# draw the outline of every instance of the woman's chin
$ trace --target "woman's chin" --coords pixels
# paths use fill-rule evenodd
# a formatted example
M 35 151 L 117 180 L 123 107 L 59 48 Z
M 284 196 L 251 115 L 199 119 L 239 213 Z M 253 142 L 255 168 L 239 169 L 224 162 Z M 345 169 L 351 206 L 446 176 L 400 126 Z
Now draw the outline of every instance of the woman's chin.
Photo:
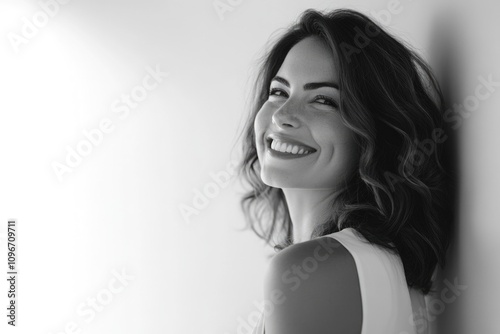
M 263 182 L 268 186 L 276 188 L 302 188 L 302 182 L 298 182 L 302 178 L 295 178 L 290 176 L 284 177 L 283 172 L 277 172 L 275 173 L 261 173 L 261 178 Z

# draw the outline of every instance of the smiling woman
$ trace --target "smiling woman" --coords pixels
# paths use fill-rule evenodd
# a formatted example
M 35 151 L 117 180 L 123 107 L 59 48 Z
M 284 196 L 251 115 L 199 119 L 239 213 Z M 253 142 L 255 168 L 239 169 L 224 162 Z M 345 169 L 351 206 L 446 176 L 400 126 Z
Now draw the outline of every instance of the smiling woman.
M 432 291 L 432 277 L 437 265 L 444 267 L 449 238 L 450 205 L 444 196 L 449 189 L 448 176 L 441 163 L 442 147 L 436 147 L 433 155 L 417 164 L 413 159 L 420 143 L 442 126 L 442 97 L 439 86 L 428 66 L 419 56 L 364 15 L 354 11 L 342 9 L 324 13 L 309 9 L 272 47 L 265 56 L 255 86 L 255 101 L 246 125 L 240 174 L 252 186 L 241 202 L 250 227 L 278 251 L 271 260 L 265 281 L 265 299 L 273 305 L 266 309 L 254 333 L 262 334 L 335 333 L 381 334 L 428 333 L 427 311 L 424 297 Z M 330 242 L 327 256 L 318 257 L 318 246 Z
M 272 80 L 268 99 L 262 106 L 256 117 L 254 126 L 256 138 L 265 138 L 266 141 L 256 140 L 258 158 L 261 166 L 261 178 L 265 184 L 279 188 L 297 188 L 312 187 L 316 189 L 338 189 L 340 185 L 355 168 L 358 152 L 353 131 L 344 124 L 338 109 L 339 92 L 338 85 L 338 71 L 332 53 L 318 37 L 306 37 L 291 48 L 277 73 Z M 313 226 L 307 224 L 299 235 L 295 235 L 295 241 L 308 240 L 310 231 L 305 228 Z M 288 203 L 296 199 L 302 202 L 302 191 L 295 195 L 289 192 Z M 282 162 L 285 158 L 295 158 L 292 164 Z M 297 154 L 299 149 L 303 149 L 307 154 Z M 336 193 L 332 192 L 328 196 L 333 199 Z

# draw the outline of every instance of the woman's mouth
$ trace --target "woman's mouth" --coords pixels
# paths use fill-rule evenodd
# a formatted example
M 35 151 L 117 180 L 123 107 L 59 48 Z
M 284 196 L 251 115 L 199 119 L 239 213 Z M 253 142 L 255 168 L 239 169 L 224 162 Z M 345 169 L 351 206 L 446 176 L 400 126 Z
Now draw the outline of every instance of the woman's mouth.
M 315 149 L 305 145 L 296 144 L 294 143 L 290 143 L 284 140 L 275 139 L 271 138 L 267 138 L 266 143 L 267 149 L 271 156 L 279 158 L 298 158 L 310 155 L 317 151 Z

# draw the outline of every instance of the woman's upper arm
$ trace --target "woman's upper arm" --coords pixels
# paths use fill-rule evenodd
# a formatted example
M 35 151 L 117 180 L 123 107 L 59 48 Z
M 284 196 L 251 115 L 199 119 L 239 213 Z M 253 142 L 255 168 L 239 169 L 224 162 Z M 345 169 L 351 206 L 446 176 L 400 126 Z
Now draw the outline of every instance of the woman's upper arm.
M 362 306 L 359 280 L 355 262 L 348 250 L 338 241 L 330 237 L 323 237 L 290 246 L 274 256 L 269 265 L 265 280 L 264 296 L 266 301 L 265 314 L 265 334 L 302 334 L 306 333 L 317 334 L 329 333 L 356 334 L 361 333 L 362 317 Z

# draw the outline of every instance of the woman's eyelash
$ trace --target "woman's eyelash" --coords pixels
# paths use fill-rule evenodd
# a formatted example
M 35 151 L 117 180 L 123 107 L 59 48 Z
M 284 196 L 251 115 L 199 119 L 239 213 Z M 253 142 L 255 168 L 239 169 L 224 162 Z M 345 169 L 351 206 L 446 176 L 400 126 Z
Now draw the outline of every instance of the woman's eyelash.
M 338 108 L 338 104 L 336 101 L 329 97 L 322 95 L 318 95 L 314 98 L 318 99 L 322 99 L 326 101 L 325 102 L 320 104 L 329 105 L 335 108 Z M 277 96 L 287 96 L 287 93 L 281 89 L 275 88 L 271 88 L 268 94 L 269 96 L 274 95 L 278 92 L 282 94 Z
M 285 92 L 281 89 L 275 88 L 271 88 L 269 91 L 269 95 L 275 95 L 276 92 L 279 92 L 283 94 L 287 95 L 286 92 Z
M 319 95 L 315 97 L 318 99 L 323 99 L 328 103 L 324 103 L 322 104 L 330 105 L 336 108 L 338 108 L 338 103 L 336 101 L 329 97 L 323 95 Z

